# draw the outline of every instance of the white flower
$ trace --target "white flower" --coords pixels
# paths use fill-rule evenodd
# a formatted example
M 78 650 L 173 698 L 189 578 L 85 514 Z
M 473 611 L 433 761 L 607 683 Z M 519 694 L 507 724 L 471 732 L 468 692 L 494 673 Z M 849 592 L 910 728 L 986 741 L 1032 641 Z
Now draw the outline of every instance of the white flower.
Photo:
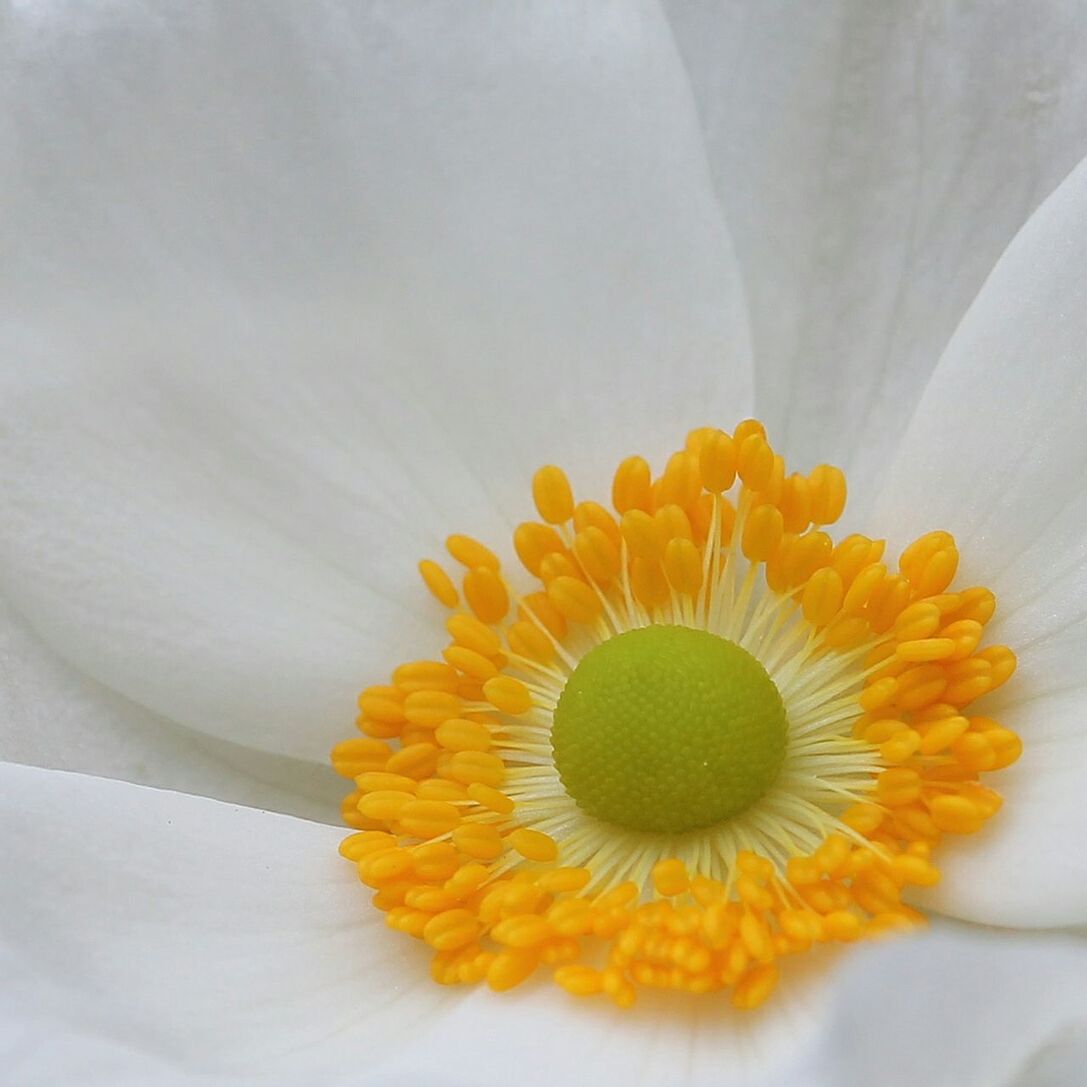
M 359 684 L 437 642 L 439 628 L 411 568 L 452 530 L 501 540 L 524 514 L 525 483 L 539 463 L 561 461 L 584 492 L 602 492 L 614 462 L 634 449 L 660 456 L 693 424 L 733 422 L 757 410 L 792 461 L 842 463 L 853 486 L 850 522 L 899 541 L 936 526 L 959 538 L 966 579 L 991 584 L 1000 599 L 999 636 L 1020 653 L 1021 674 L 997 708 L 1027 742 L 1022 760 L 1004 775 L 1005 808 L 985 834 L 952 850 L 928 906 L 967 921 L 1026 929 L 1087 921 L 1084 709 L 1087 343 L 1087 126 L 1084 28 L 1058 4 L 976 9 L 606 5 L 142 5 L 123 1 L 92 8 L 57 2 L 19 5 L 0 30 L 5 158 L 0 583 L 6 596 L 2 774 L 4 1065 L 13 1082 L 446 1084 L 600 1082 L 994 1083 L 1012 1081 L 1041 1046 L 1056 1069 L 1077 1046 L 1087 949 L 1076 937 L 940 925 L 932 936 L 846 954 L 749 1019 L 673 1001 L 630 1016 L 572 1004 L 548 987 L 505 998 L 432 987 L 419 951 L 363 911 L 330 826 L 233 803 L 335 819 L 334 792 L 316 765 L 343 731 Z

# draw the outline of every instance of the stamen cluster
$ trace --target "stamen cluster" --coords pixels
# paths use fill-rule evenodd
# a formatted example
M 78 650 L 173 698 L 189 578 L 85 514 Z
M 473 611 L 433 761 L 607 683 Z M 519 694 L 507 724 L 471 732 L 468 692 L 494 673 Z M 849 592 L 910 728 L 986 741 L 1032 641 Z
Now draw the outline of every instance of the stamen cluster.
M 450 536 L 448 552 L 463 568 L 459 589 L 439 564 L 424 560 L 420 575 L 450 614 L 442 659 L 409 662 L 359 696 L 359 736 L 335 746 L 332 765 L 357 786 L 344 802 L 343 819 L 357 831 L 340 846 L 391 926 L 434 948 L 433 977 L 444 984 L 486 981 L 494 990 L 510 989 L 547 965 L 562 988 L 576 995 L 606 994 L 623 1008 L 633 1004 L 638 986 L 705 992 L 729 987 L 736 1007 L 754 1008 L 772 992 L 782 959 L 824 942 L 848 942 L 919 924 L 924 918 L 901 900 L 906 887 L 938 882 L 931 854 L 944 835 L 975 833 L 1002 803 L 979 776 L 1013 763 L 1022 749 L 1017 735 L 970 707 L 1013 674 L 1016 658 L 1006 646 L 979 647 L 996 602 L 988 588 L 951 589 L 959 556 L 952 536 L 933 531 L 906 548 L 893 571 L 883 560 L 884 543 L 855 533 L 835 543 L 825 530 L 845 508 L 845 479 L 831 465 L 789 475 L 758 422 L 748 419 L 731 434 L 707 427 L 693 432 L 656 479 L 643 457 L 629 457 L 615 471 L 611 511 L 592 501 L 575 502 L 567 476 L 553 465 L 537 472 L 532 489 L 540 519 L 517 526 L 513 548 L 538 587 L 521 595 L 493 552 L 468 536 Z M 653 622 L 699 627 L 733 640 L 759 659 L 782 694 L 790 724 L 789 750 L 779 780 L 765 798 L 719 827 L 682 835 L 638 834 L 592 820 L 562 791 L 548 741 L 552 713 L 566 679 L 587 649 L 619 633 Z

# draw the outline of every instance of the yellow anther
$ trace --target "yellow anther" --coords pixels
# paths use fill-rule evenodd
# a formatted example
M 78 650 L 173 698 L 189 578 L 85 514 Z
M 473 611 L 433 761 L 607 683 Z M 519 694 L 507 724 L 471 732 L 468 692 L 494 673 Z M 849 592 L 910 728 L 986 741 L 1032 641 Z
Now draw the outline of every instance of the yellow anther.
M 502 784 L 505 778 L 506 770 L 505 765 L 500 758 L 487 752 L 461 751 L 452 754 L 444 771 L 440 770 L 441 775 L 465 785 L 481 784 L 496 788 Z
M 444 691 L 453 693 L 457 690 L 459 678 L 455 669 L 444 661 L 414 661 L 402 664 L 395 669 L 393 675 L 394 682 L 399 689 L 407 694 L 416 691 Z
M 732 998 L 733 1005 L 738 1009 L 751 1010 L 765 1002 L 775 989 L 779 979 L 779 970 L 775 964 L 770 963 L 755 967 L 748 972 L 737 982 Z
M 536 915 L 522 915 L 508 918 L 501 921 L 492 928 L 491 935 L 498 943 L 517 948 L 536 948 L 554 935 L 550 922 L 543 917 Z
M 499 622 L 509 611 L 509 595 L 505 585 L 498 573 L 487 567 L 478 567 L 468 572 L 464 577 L 463 586 L 464 595 L 470 608 L 481 622 L 489 624 Z
M 501 835 L 495 825 L 479 823 L 462 823 L 453 832 L 453 843 L 462 853 L 476 860 L 492 862 L 503 853 L 505 848 Z
M 737 428 L 736 447 L 737 474 L 745 485 L 753 491 L 762 491 L 768 485 L 774 472 L 774 452 L 764 436 L 756 433 L 750 434 L 741 440 Z
M 694 597 L 698 594 L 702 581 L 702 559 L 697 547 L 687 538 L 673 538 L 667 543 L 663 563 L 665 574 L 672 588 L 678 593 Z
M 783 458 L 775 453 L 770 474 L 764 485 L 757 491 L 757 503 L 770 503 L 780 508 L 784 488 L 785 472 L 785 463 Z
M 639 508 L 635 508 L 624 513 L 621 523 L 621 534 L 627 545 L 628 554 L 633 558 L 640 558 L 651 561 L 658 561 L 662 556 L 667 540 L 662 525 L 650 514 Z
M 490 965 L 486 975 L 487 983 L 492 990 L 500 992 L 509 990 L 525 981 L 535 970 L 539 964 L 539 952 L 535 949 L 518 949 L 510 948 L 499 953 Z
M 576 996 L 587 996 L 597 994 L 603 991 L 603 977 L 601 972 L 589 966 L 577 964 L 571 964 L 559 967 L 555 972 L 554 979 L 559 986 L 569 993 Z
M 933 819 L 939 829 L 946 832 L 961 834 L 970 834 L 979 830 L 985 819 L 985 813 L 980 810 L 977 805 L 960 795 L 941 795 L 933 798 L 928 805 Z
M 594 900 L 594 905 L 603 910 L 609 910 L 627 905 L 635 900 L 639 896 L 641 889 L 634 881 L 628 880 L 597 896 Z
M 575 531 L 580 532 L 590 528 L 596 528 L 602 531 L 618 548 L 621 538 L 618 523 L 615 518 L 605 507 L 594 501 L 582 501 L 575 507 L 573 519 Z
M 498 668 L 492 659 L 466 647 L 454 644 L 443 650 L 443 656 L 448 663 L 470 678 L 482 682 L 497 674 Z
M 532 522 L 525 522 L 518 525 L 513 536 L 515 550 L 521 562 L 532 575 L 539 576 L 542 561 L 550 554 L 564 551 L 564 544 L 553 526 Z
M 382 791 L 398 791 L 414 793 L 418 783 L 407 776 L 381 771 L 370 771 L 360 774 L 355 780 L 359 791 L 364 794 Z
M 882 772 L 877 779 L 876 794 L 880 803 L 891 807 L 895 807 L 911 803 L 921 796 L 921 779 L 916 771 L 908 768 L 895 767 Z
M 939 551 L 930 558 L 918 576 L 910 579 L 918 595 L 927 596 L 942 593 L 951 583 L 958 568 L 959 554 L 957 548 L 952 545 Z
M 461 700 L 455 695 L 445 691 L 419 690 L 409 694 L 404 702 L 404 714 L 410 723 L 427 728 L 435 728 L 444 721 L 457 716 L 461 708 Z
M 617 546 L 607 534 L 598 527 L 591 526 L 577 533 L 575 539 L 574 550 L 586 573 L 599 584 L 606 585 L 618 575 L 620 567 L 620 556 Z
M 668 463 L 661 481 L 658 498 L 661 505 L 674 504 L 686 508 L 693 504 L 700 494 L 702 487 L 699 456 L 692 452 L 685 450 L 673 454 Z
M 889 629 L 910 599 L 911 589 L 910 583 L 905 577 L 889 576 L 874 590 L 868 604 L 867 612 L 872 630 L 880 635 Z
M 551 581 L 548 587 L 548 597 L 565 618 L 573 622 L 590 623 L 599 617 L 601 610 L 601 602 L 592 588 L 584 582 L 570 576 L 560 576 Z
M 573 516 L 574 504 L 570 483 L 564 471 L 556 466 L 550 465 L 539 469 L 533 477 L 532 488 L 535 505 L 543 520 L 553 525 L 564 524 Z
M 550 637 L 534 623 L 528 620 L 518 620 L 507 629 L 507 637 L 511 652 L 542 664 L 549 664 L 556 655 L 555 647 Z
M 978 653 L 976 658 L 985 661 L 990 665 L 990 683 L 989 690 L 995 690 L 1010 678 L 1014 673 L 1017 667 L 1017 659 L 1014 653 L 1009 647 L 1003 645 L 990 647 Z
M 767 858 L 747 850 L 742 850 L 737 855 L 737 866 L 740 872 L 761 880 L 768 880 L 775 874 L 775 864 Z
M 996 754 L 989 742 L 985 733 L 967 732 L 952 744 L 951 752 L 958 764 L 968 771 L 975 772 L 994 769 L 996 765 Z
M 521 619 L 527 619 L 540 624 L 555 638 L 560 640 L 565 637 L 568 627 L 565 619 L 550 600 L 546 592 L 541 591 L 524 597 L 518 613 Z
M 453 582 L 445 571 L 435 562 L 431 560 L 423 560 L 418 563 L 418 570 L 423 581 L 427 588 L 440 603 L 449 608 L 455 607 L 459 601 L 459 596 Z
M 353 779 L 365 772 L 383 769 L 392 751 L 388 744 L 381 740 L 366 738 L 354 738 L 341 742 L 333 747 L 330 758 L 336 772 L 345 777 Z
M 461 822 L 460 813 L 456 807 L 446 802 L 429 800 L 416 800 L 402 807 L 398 817 L 399 826 L 408 835 L 425 840 L 442 836 L 454 830 Z
M 622 461 L 615 473 L 612 489 L 612 504 L 618 513 L 623 514 L 632 509 L 650 510 L 652 506 L 651 488 L 652 488 L 650 465 L 641 456 L 631 456 Z
M 487 751 L 491 745 L 491 734 L 489 729 L 481 723 L 458 718 L 454 718 L 442 723 L 435 732 L 435 738 L 442 747 L 452 751 Z
M 982 587 L 973 587 L 962 591 L 959 595 L 962 601 L 954 614 L 954 619 L 967 619 L 974 620 L 984 625 L 991 619 L 996 607 L 995 595 L 989 589 Z
M 830 537 L 820 530 L 812 530 L 792 540 L 785 557 L 784 574 L 787 587 L 797 586 L 803 583 L 817 570 L 830 564 L 833 549 Z
M 464 615 L 453 615 L 446 621 L 446 629 L 456 644 L 463 646 L 485 656 L 491 656 L 501 651 L 501 643 L 497 635 L 485 624 L 472 616 Z
M 738 449 L 750 435 L 755 434 L 765 439 L 767 435 L 764 425 L 759 420 L 750 418 L 742 421 L 735 428 L 733 434 L 733 440 Z
M 893 858 L 891 865 L 893 874 L 900 882 L 921 886 L 932 886 L 940 881 L 940 871 L 926 860 L 915 856 L 904 854 Z
M 368 853 L 358 863 L 358 871 L 361 880 L 369 886 L 379 888 L 393 882 L 412 870 L 412 859 L 409 851 L 396 847 L 392 847 Z
M 660 562 L 636 559 L 631 562 L 630 571 L 631 588 L 635 597 L 641 605 L 650 611 L 661 606 L 668 601 L 670 594 L 669 586 Z
M 339 851 L 340 855 L 349 860 L 356 862 L 373 853 L 379 852 L 397 846 L 397 839 L 387 832 L 375 831 L 365 831 L 352 834 L 340 842 Z
M 665 541 L 675 538 L 693 539 L 693 532 L 689 518 L 683 508 L 676 504 L 670 503 L 659 507 L 654 515 L 655 520 Z
M 386 765 L 386 770 L 391 773 L 402 775 L 417 780 L 430 776 L 435 771 L 439 750 L 433 743 L 422 741 L 405 745 L 391 756 Z M 425 734 L 429 734 L 429 730 L 423 730 Z
M 715 434 L 719 432 L 717 427 L 703 426 L 689 430 L 685 439 L 684 448 L 690 452 L 699 455 L 704 444 L 708 440 Z
M 581 581 L 585 580 L 580 568 L 576 563 L 571 552 L 549 554 L 541 564 L 540 579 L 545 585 L 549 585 L 555 579 L 561 577 L 568 577 Z
M 542 862 L 554 861 L 558 855 L 558 847 L 555 841 L 547 834 L 526 828 L 518 828 L 507 836 L 507 843 L 518 853 L 527 860 Z
M 737 881 L 737 892 L 742 902 L 756 909 L 767 910 L 772 908 L 775 903 L 774 895 L 749 875 L 741 875 Z
M 860 918 L 854 914 L 843 910 L 836 910 L 823 917 L 826 935 L 829 939 L 842 942 L 851 942 L 861 937 L 862 929 Z
M 894 633 L 897 640 L 901 642 L 926 639 L 935 634 L 940 627 L 942 616 L 939 606 L 931 601 L 919 601 L 902 610 L 894 621 Z
M 786 532 L 797 533 L 804 531 L 811 523 L 812 499 L 812 490 L 810 482 L 806 476 L 795 473 L 783 480 L 780 500 L 778 504 L 782 512 Z
M 743 529 L 742 548 L 744 555 L 753 562 L 765 562 L 773 555 L 781 542 L 784 530 L 782 514 L 777 508 L 771 505 L 761 505 L 750 511 Z
M 702 438 L 699 451 L 699 468 L 702 486 L 709 492 L 719 494 L 727 490 L 733 485 L 736 475 L 736 448 L 732 437 L 720 430 L 712 430 Z
M 566 892 L 576 892 L 582 890 L 591 880 L 592 874 L 589 868 L 557 868 L 541 873 L 536 881 L 541 890 L 554 894 Z
M 487 809 L 503 815 L 512 813 L 515 807 L 514 802 L 506 795 L 495 788 L 480 782 L 474 782 L 468 785 L 467 794 L 469 798 Z
M 753 912 L 745 911 L 740 920 L 738 932 L 744 947 L 752 959 L 766 964 L 774 959 L 774 950 L 771 935 L 765 923 Z
M 899 732 L 908 728 L 907 724 L 900 720 L 892 718 L 880 718 L 864 726 L 862 734 L 864 740 L 868 743 L 878 745 L 883 743 Z
M 797 856 L 789 859 L 786 866 L 786 874 L 789 882 L 798 887 L 817 883 L 821 877 L 821 871 L 813 858 Z
M 526 713 L 532 708 L 532 695 L 523 682 L 512 676 L 498 675 L 483 684 L 483 692 L 488 702 L 501 712 L 516 716 Z
M 435 915 L 425 927 L 423 937 L 427 944 L 439 951 L 449 951 L 458 949 L 475 942 L 480 934 L 479 924 L 471 912 L 465 909 L 451 909 Z
M 840 518 L 845 507 L 847 492 L 845 477 L 839 468 L 824 464 L 816 467 L 809 475 L 809 482 L 811 490 L 811 518 L 814 523 L 822 525 L 832 524 Z
M 500 567 L 499 559 L 492 551 L 476 539 L 466 535 L 456 534 L 447 537 L 446 544 L 447 550 L 454 559 L 470 569 L 483 567 L 498 571 Z
M 689 877 L 685 864 L 677 859 L 665 859 L 654 865 L 651 874 L 653 885 L 658 894 L 668 897 L 679 895 L 687 891 L 689 884 Z
M 938 663 L 918 663 L 909 668 L 897 678 L 895 696 L 897 704 L 901 709 L 911 711 L 919 710 L 931 704 L 945 694 L 948 686 L 947 677 L 943 667 Z
M 384 821 L 391 821 L 396 819 L 407 804 L 415 801 L 415 797 L 411 792 L 394 790 L 381 790 L 364 795 L 358 802 L 358 809 L 363 815 L 373 819 Z
M 956 645 L 954 651 L 949 659 L 954 660 L 966 659 L 977 648 L 983 633 L 983 625 L 976 620 L 964 619 L 953 621 L 939 630 L 939 637 L 952 639 Z
M 827 629 L 825 635 L 825 642 L 830 647 L 842 649 L 855 646 L 865 639 L 868 631 L 867 623 L 863 618 L 843 615 L 833 621 Z
M 835 834 L 828 837 L 814 853 L 814 860 L 822 872 L 832 877 L 837 877 L 845 872 L 850 853 L 850 845 L 841 835 Z
M 808 581 L 802 594 L 802 605 L 803 613 L 808 622 L 817 627 L 826 626 L 835 616 L 841 607 L 845 592 L 841 577 L 833 567 L 826 567 L 815 572 Z
M 404 707 L 405 694 L 393 686 L 373 686 L 364 690 L 358 697 L 358 705 L 364 715 L 368 718 L 378 722 L 394 724 L 401 723 L 405 720 Z
M 925 724 L 922 731 L 921 742 L 921 754 L 938 754 L 952 746 L 957 739 L 965 733 L 969 724 L 963 716 L 950 716 Z
M 871 834 L 878 830 L 885 818 L 885 813 L 881 808 L 874 804 L 862 802 L 850 806 L 840 817 L 843 823 L 859 833 L 865 835 Z
M 447 880 L 456 872 L 461 862 L 456 849 L 450 842 L 437 842 L 419 845 L 412 848 L 411 852 L 414 872 L 422 879 L 432 882 Z M 409 903 L 417 908 L 424 908 L 421 904 Z
M 490 874 L 489 870 L 481 864 L 469 864 L 458 868 L 454 874 L 448 879 L 445 885 L 446 889 L 450 890 L 456 893 L 475 891 L 488 881 Z
M 888 763 L 895 764 L 904 762 L 917 752 L 921 744 L 921 738 L 917 732 L 909 728 L 905 728 L 880 745 L 880 755 Z
M 911 662 L 927 662 L 950 659 L 955 652 L 956 644 L 954 640 L 950 638 L 937 637 L 899 642 L 896 651 L 896 656 L 901 660 Z
M 1022 740 L 1013 732 L 1004 728 L 989 729 L 984 734 L 985 739 L 994 753 L 995 759 L 990 769 L 997 770 L 1002 769 L 1017 761 L 1022 752 Z

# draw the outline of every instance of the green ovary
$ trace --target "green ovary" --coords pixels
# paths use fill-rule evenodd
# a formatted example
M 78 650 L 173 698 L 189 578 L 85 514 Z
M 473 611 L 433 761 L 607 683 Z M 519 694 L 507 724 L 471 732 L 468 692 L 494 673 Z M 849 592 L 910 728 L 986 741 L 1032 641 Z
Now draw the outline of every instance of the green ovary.
M 676 626 L 655 625 L 625 632 L 593 648 L 582 658 L 565 686 L 554 715 L 552 742 L 555 763 L 566 792 L 591 816 L 638 831 L 680 832 L 713 826 L 743 811 L 769 789 L 781 768 L 786 748 L 787 719 L 780 693 L 761 664 L 739 645 L 706 631 Z

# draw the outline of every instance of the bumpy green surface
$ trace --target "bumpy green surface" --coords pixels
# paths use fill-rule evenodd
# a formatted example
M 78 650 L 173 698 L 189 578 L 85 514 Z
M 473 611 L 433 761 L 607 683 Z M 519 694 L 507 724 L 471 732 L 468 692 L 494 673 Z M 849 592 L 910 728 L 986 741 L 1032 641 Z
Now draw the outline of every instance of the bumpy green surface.
M 742 811 L 767 791 L 780 770 L 786 746 L 787 721 L 780 694 L 759 661 L 735 644 L 709 632 L 675 626 L 656 625 L 623 633 L 586 653 L 565 686 L 554 716 L 552 739 L 555 762 L 565 789 L 586 813 L 631 829 L 677 832 L 715 825 Z

